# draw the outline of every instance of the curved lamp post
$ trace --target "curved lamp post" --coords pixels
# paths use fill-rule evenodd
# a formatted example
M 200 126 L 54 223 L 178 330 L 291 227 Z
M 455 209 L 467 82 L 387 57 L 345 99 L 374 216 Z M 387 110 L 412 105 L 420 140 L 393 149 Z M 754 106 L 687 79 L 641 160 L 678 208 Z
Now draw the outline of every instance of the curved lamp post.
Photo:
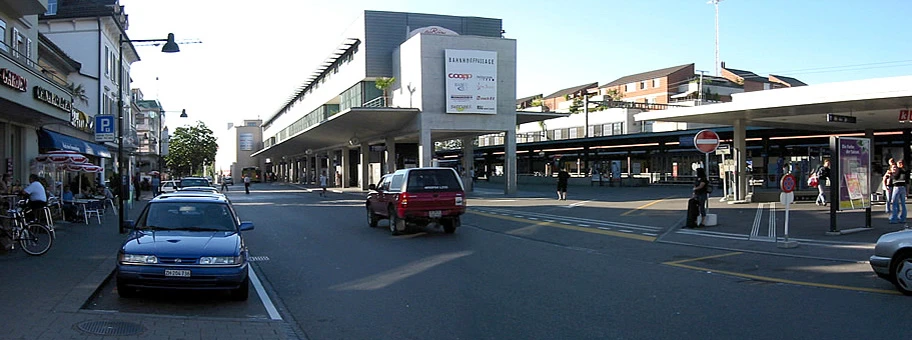
M 142 42 L 165 42 L 161 51 L 167 53 L 174 53 L 180 51 L 179 47 L 174 40 L 174 33 L 169 33 L 166 39 L 155 39 L 133 40 L 125 38 L 123 34 L 120 34 L 118 48 L 119 53 L 118 64 L 120 69 L 118 83 L 118 120 L 119 124 L 118 133 L 118 174 L 121 178 L 118 193 L 119 212 L 118 216 L 119 220 L 118 229 L 120 233 L 125 233 L 124 222 L 124 204 L 125 198 L 128 193 L 129 181 L 127 176 L 124 172 L 124 154 L 123 150 L 124 130 L 124 117 L 123 86 L 125 81 L 123 73 L 123 47 L 124 43 Z

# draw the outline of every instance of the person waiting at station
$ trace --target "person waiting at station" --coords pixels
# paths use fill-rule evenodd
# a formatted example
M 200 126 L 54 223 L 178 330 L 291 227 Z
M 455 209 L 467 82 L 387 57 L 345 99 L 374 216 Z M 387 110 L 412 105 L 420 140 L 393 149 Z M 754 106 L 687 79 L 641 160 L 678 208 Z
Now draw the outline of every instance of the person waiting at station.
M 890 174 L 892 183 L 891 212 L 889 223 L 893 224 L 902 223 L 906 223 L 907 212 L 906 201 L 906 194 L 907 190 L 906 185 L 908 181 L 908 173 L 904 166 L 904 160 L 901 159 L 897 161 L 895 166 L 891 168 Z

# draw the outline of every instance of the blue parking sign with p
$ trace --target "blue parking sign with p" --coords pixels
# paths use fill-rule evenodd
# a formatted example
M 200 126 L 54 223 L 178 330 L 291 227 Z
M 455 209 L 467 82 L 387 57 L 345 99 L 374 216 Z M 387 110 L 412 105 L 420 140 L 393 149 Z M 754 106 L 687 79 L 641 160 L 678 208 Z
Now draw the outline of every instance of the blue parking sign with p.
M 113 115 L 95 115 L 95 141 L 100 142 L 115 141 L 115 128 L 114 124 L 115 120 Z

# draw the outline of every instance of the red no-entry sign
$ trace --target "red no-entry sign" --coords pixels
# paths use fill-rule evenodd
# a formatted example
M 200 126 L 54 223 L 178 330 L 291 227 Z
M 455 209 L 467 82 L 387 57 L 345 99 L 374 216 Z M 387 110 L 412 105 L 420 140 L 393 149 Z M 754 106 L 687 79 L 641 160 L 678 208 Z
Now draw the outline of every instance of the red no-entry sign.
M 694 140 L 694 144 L 696 149 L 704 153 L 710 153 L 715 151 L 718 146 L 720 142 L 719 137 L 714 131 L 710 130 L 701 130 L 695 135 Z

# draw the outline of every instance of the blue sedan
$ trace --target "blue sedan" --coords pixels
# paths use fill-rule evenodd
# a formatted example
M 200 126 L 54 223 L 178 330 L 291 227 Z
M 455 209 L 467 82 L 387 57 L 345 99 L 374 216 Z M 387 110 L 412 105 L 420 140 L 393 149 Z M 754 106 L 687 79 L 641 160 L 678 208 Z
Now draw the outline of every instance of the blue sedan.
M 229 290 L 233 300 L 247 300 L 249 287 L 248 268 L 248 252 L 241 233 L 255 228 L 251 222 L 240 222 L 230 202 L 222 195 L 199 193 L 177 193 L 160 195 L 150 201 L 136 221 L 126 221 L 130 226 L 131 232 L 119 251 L 116 276 L 118 294 L 123 298 L 136 296 L 137 289 Z

